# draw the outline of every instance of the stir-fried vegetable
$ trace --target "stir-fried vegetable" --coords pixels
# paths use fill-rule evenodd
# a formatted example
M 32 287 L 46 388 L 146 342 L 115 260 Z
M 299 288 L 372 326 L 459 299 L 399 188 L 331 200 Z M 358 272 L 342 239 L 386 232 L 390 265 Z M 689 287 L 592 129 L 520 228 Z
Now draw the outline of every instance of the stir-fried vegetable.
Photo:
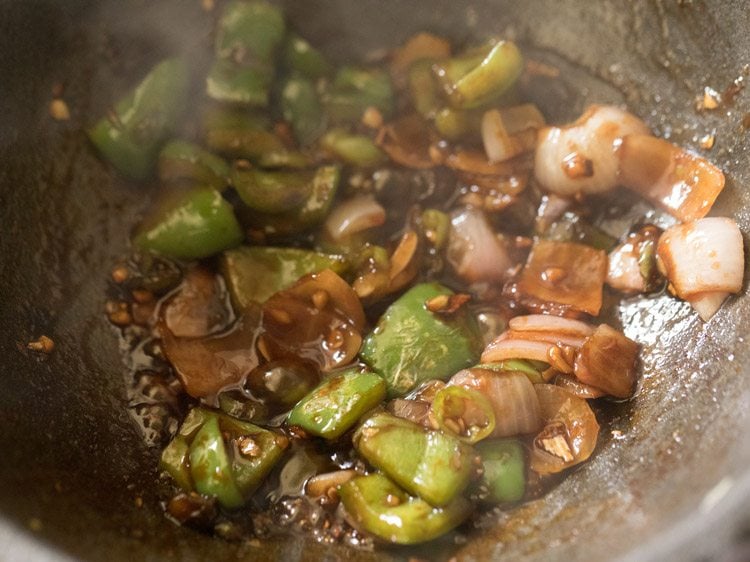
M 231 519 L 267 528 L 270 521 L 312 531 L 322 541 L 417 543 L 437 538 L 462 523 L 474 510 L 505 509 L 507 504 L 538 496 L 561 473 L 587 460 L 597 447 L 599 410 L 611 399 L 629 399 L 638 391 L 639 345 L 601 319 L 616 317 L 616 294 L 603 286 L 644 297 L 664 286 L 708 319 L 729 294 L 742 290 L 744 263 L 742 235 L 734 219 L 705 218 L 724 185 L 724 175 L 707 161 L 652 136 L 643 121 L 617 106 L 592 106 L 572 124 L 548 126 L 542 110 L 520 98 L 529 81 L 514 87 L 525 66 L 516 44 L 498 39 L 454 54 L 447 39 L 421 32 L 381 61 L 335 67 L 326 55 L 288 28 L 280 9 L 264 0 L 234 0 L 223 5 L 214 35 L 214 59 L 204 79 L 208 99 L 183 127 L 178 127 L 189 85 L 185 64 L 172 58 L 161 63 L 88 134 L 95 146 L 123 175 L 145 180 L 155 167 L 164 189 L 132 238 L 137 252 L 113 269 L 107 315 L 120 328 L 136 380 L 130 388 L 134 410 L 152 412 L 143 427 L 164 444 L 160 465 L 180 490 L 165 506 L 173 520 L 226 533 L 228 509 L 267 510 L 259 520 L 245 512 Z M 624 225 L 623 202 L 606 199 L 619 185 L 640 194 L 682 222 L 661 232 L 659 215 Z

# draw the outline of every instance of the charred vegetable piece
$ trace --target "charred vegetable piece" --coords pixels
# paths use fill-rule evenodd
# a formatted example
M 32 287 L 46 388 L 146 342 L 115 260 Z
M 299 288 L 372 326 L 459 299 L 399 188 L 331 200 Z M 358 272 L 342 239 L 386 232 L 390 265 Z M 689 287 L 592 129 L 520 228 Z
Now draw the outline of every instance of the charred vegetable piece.
M 282 42 L 285 34 L 285 25 L 282 13 L 275 7 L 264 1 L 243 2 L 235 1 L 226 6 L 218 24 L 215 47 L 217 59 L 207 78 L 207 92 L 210 97 L 219 101 L 266 107 L 269 100 L 269 92 L 275 73 L 275 52 Z
M 260 314 L 257 308 L 246 308 L 242 313 L 236 324 L 224 333 L 209 337 L 175 337 L 163 322 L 159 325 L 165 355 L 173 366 L 180 381 L 188 394 L 196 398 L 213 396 L 229 385 L 238 383 L 259 364 L 255 345 L 258 337 L 260 322 Z
M 349 268 L 346 260 L 342 255 L 328 254 L 294 248 L 261 247 L 241 246 L 222 253 L 220 265 L 222 274 L 225 280 L 233 302 L 236 307 L 243 309 L 253 303 L 263 303 L 273 294 L 289 287 L 304 275 L 330 269 L 339 274 L 343 273 Z
M 436 283 L 428 283 L 415 286 L 404 294 L 386 310 L 375 329 L 365 340 L 361 353 L 362 359 L 374 370 L 384 377 L 388 386 L 389 397 L 402 396 L 424 381 L 431 379 L 445 379 L 457 371 L 474 363 L 479 355 L 480 338 L 473 322 L 467 311 L 461 310 L 452 316 L 442 317 L 427 310 L 425 302 L 435 297 L 454 294 L 448 288 Z
M 440 428 L 456 435 L 462 440 L 473 444 L 491 435 L 495 427 L 495 416 L 492 405 L 481 393 L 473 389 L 460 386 L 447 386 L 437 392 L 431 406 L 431 411 Z
M 195 408 L 188 415 L 175 438 L 162 454 L 160 467 L 174 477 L 178 485 L 188 491 L 197 491 L 202 494 L 215 497 L 225 508 L 239 508 L 254 492 L 279 459 L 288 442 L 284 437 L 246 422 L 202 408 Z
M 88 132 L 88 136 L 100 152 L 123 174 L 134 179 L 143 179 L 150 175 L 154 165 L 160 145 L 175 127 L 184 110 L 188 91 L 189 72 L 184 62 L 177 59 L 167 59 L 156 66 L 130 94 L 117 103 L 112 113 L 95 124 Z
M 308 79 L 313 80 L 330 76 L 334 71 L 333 67 L 330 63 L 320 51 L 312 46 L 309 42 L 295 34 L 291 33 L 288 35 L 283 48 L 283 61 L 287 69 Z
M 363 167 L 372 167 L 383 163 L 386 156 L 375 143 L 372 139 L 364 135 L 352 134 L 341 128 L 330 130 L 321 140 L 321 146 L 326 150 L 338 158 L 352 165 Z
M 398 544 L 414 544 L 428 541 L 444 534 L 457 526 L 467 518 L 471 510 L 471 504 L 461 496 L 442 508 L 433 507 L 424 500 L 408 495 L 383 474 L 372 474 L 355 478 L 342 485 L 338 490 L 343 505 L 352 520 L 358 527 L 387 541 Z
M 384 381 L 379 375 L 369 372 L 362 372 L 357 368 L 351 368 L 328 378 L 295 406 L 288 417 L 288 424 L 302 427 L 308 433 L 328 439 L 335 439 L 354 426 L 361 416 L 382 402 L 385 397 L 386 390 Z
M 362 339 L 361 335 L 365 322 L 364 310 L 356 294 L 348 284 L 331 270 L 323 271 L 305 276 L 292 286 L 273 295 L 263 306 L 263 331 L 258 345 L 266 359 L 300 358 L 315 363 L 322 371 L 327 372 L 348 364 L 354 359 L 360 347 Z
M 281 106 L 284 119 L 291 124 L 296 138 L 300 145 L 306 146 L 311 144 L 322 135 L 326 127 L 326 120 L 318 93 L 314 85 L 310 80 L 300 77 L 291 77 L 284 84 L 281 91 Z
M 479 106 L 499 96 L 512 86 L 520 75 L 523 69 L 523 60 L 520 52 L 514 43 L 509 41 L 498 41 L 486 54 L 478 54 L 472 53 L 466 56 L 455 59 L 450 59 L 441 74 L 447 92 L 452 105 L 458 108 L 470 108 Z
M 245 238 L 229 203 L 223 199 L 220 193 L 210 188 L 198 187 L 187 190 L 176 190 L 166 194 L 139 227 L 133 240 L 134 246 L 176 259 L 197 259 L 207 257 L 228 248 L 238 245 Z
M 208 186 L 221 191 L 228 185 L 229 166 L 225 160 L 203 149 L 198 145 L 185 141 L 175 140 L 166 144 L 159 155 L 158 166 L 158 176 L 164 182 L 182 182 Z
M 229 108 L 211 108 L 205 112 L 202 118 L 202 125 L 205 141 L 209 149 L 231 157 L 246 158 L 255 161 L 262 157 L 268 158 L 269 154 L 284 154 L 287 150 L 281 139 L 269 131 L 269 123 L 266 118 L 241 110 Z
M 514 439 L 503 439 L 499 440 L 487 440 L 477 444 L 476 448 L 482 459 L 484 470 L 482 480 L 483 485 L 487 490 L 487 496 L 483 499 L 492 503 L 512 502 L 521 500 L 524 496 L 526 484 L 526 471 L 523 447 L 519 441 Z
M 343 66 L 338 71 L 332 85 L 326 94 L 324 104 L 328 115 L 335 123 L 348 122 L 359 122 L 365 110 L 370 107 L 376 108 L 385 117 L 391 116 L 394 107 L 393 88 L 387 73 L 380 69 L 349 66 Z
M 269 213 L 254 211 L 248 208 L 242 215 L 244 219 L 251 227 L 261 229 L 266 235 L 288 235 L 301 233 L 322 222 L 328 213 L 338 187 L 340 178 L 340 168 L 336 166 L 323 166 L 317 170 L 311 180 L 309 195 L 301 205 L 290 211 L 279 213 Z
M 469 482 L 474 470 L 475 451 L 456 437 L 442 432 L 427 429 L 410 421 L 383 412 L 375 414 L 365 421 L 354 434 L 353 443 L 358 452 L 371 464 L 382 471 L 407 491 L 416 495 L 435 506 L 446 506 L 464 491 Z

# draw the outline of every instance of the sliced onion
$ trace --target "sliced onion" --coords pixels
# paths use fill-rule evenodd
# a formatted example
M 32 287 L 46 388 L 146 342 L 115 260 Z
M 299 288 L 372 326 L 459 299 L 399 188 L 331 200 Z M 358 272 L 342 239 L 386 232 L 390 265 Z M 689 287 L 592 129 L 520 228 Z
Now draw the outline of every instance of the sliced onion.
M 339 470 L 326 473 L 317 474 L 309 478 L 305 484 L 304 490 L 307 495 L 313 497 L 318 497 L 333 493 L 341 485 L 349 481 L 357 475 L 356 471 L 351 468 L 346 470 Z
M 525 339 L 502 339 L 502 335 L 487 346 L 482 354 L 481 359 L 482 363 L 494 363 L 506 360 L 515 359 L 526 359 L 545 362 L 549 361 L 549 353 L 554 344 L 548 342 L 536 341 Z
M 176 337 L 163 321 L 159 326 L 165 355 L 174 368 L 180 381 L 188 394 L 195 398 L 204 398 L 214 396 L 227 386 L 238 383 L 254 369 L 259 363 L 256 345 L 260 331 L 260 311 L 253 308 L 246 310 L 235 325 L 227 332 L 217 336 L 197 338 L 186 338 Z
M 709 212 L 714 202 L 724 187 L 725 179 L 721 171 L 703 158 L 685 151 L 669 142 L 649 135 L 629 135 L 624 137 L 618 153 L 619 159 L 619 179 L 621 184 L 669 212 L 681 221 L 690 221 L 702 218 Z
M 583 399 L 596 399 L 605 396 L 605 392 L 591 386 L 582 383 L 569 375 L 560 374 L 555 377 L 554 382 L 555 385 L 560 387 L 577 397 Z
M 626 111 L 613 106 L 602 106 L 592 105 L 576 122 L 564 127 L 548 127 L 540 130 L 535 159 L 534 172 L 537 180 L 545 190 L 563 197 L 604 192 L 616 188 L 619 163 L 616 152 L 624 136 L 631 134 L 649 135 L 648 127 L 639 119 Z
M 572 203 L 571 199 L 561 197 L 555 194 L 543 195 L 538 209 L 535 224 L 535 229 L 537 233 L 544 234 L 554 222 L 558 220 L 570 207 Z
M 494 371 L 480 368 L 464 369 L 453 376 L 448 383 L 449 386 L 461 386 L 478 391 L 491 403 L 495 416 L 495 427 L 492 433 L 492 437 L 506 437 L 536 432 L 541 426 L 541 414 L 539 402 L 534 387 L 525 374 L 513 371 Z
M 519 301 L 529 298 L 539 301 L 554 303 L 560 306 L 597 316 L 601 308 L 603 286 L 607 270 L 607 257 L 604 252 L 582 244 L 544 240 L 538 240 L 533 247 L 518 281 L 514 284 L 512 297 Z
M 497 339 L 501 341 L 506 340 L 521 340 L 542 342 L 560 346 L 570 346 L 577 349 L 585 342 L 585 336 L 581 336 L 556 332 L 535 331 L 519 332 L 511 329 L 502 334 Z
M 620 332 L 602 323 L 581 347 L 574 364 L 574 375 L 580 382 L 599 389 L 612 396 L 619 398 L 628 398 L 634 393 L 637 374 L 636 366 L 638 355 L 638 344 L 628 338 Z
M 588 324 L 581 321 L 548 315 L 537 314 L 537 315 L 518 316 L 511 319 L 508 326 L 513 330 L 518 331 L 547 332 L 553 332 L 568 335 L 583 337 L 588 337 L 594 332 L 594 328 Z
M 701 219 L 697 221 L 672 227 L 666 230 L 660 239 L 657 248 L 658 260 L 677 296 L 687 300 L 705 293 L 735 293 L 741 291 L 744 272 L 744 256 L 742 235 L 735 221 L 728 218 L 717 217 Z M 714 302 L 719 298 L 714 296 Z
M 386 217 L 385 209 L 370 195 L 360 195 L 340 203 L 329 214 L 325 223 L 325 231 L 334 242 L 339 242 L 356 233 L 384 224 Z
M 448 167 L 457 171 L 490 176 L 510 176 L 517 175 L 529 170 L 533 167 L 533 161 L 529 158 L 523 155 L 513 159 L 500 162 L 490 162 L 484 152 L 476 150 L 462 149 L 458 149 L 446 156 L 443 163 Z
M 168 300 L 163 310 L 163 316 L 167 327 L 172 334 L 177 337 L 199 337 L 206 336 L 224 328 L 229 319 L 229 312 L 225 302 L 225 297 L 222 286 L 216 276 L 204 267 L 195 267 L 188 271 L 177 294 Z
M 691 306 L 696 310 L 703 321 L 707 321 L 717 312 L 721 305 L 731 293 L 718 291 L 716 292 L 706 292 L 694 295 L 687 299 Z
M 501 111 L 494 109 L 485 112 L 482 118 L 481 127 L 482 138 L 486 156 L 490 162 L 499 162 L 509 160 L 525 152 L 533 150 L 536 144 L 537 137 L 536 128 L 531 127 L 514 132 L 509 128 Z
M 556 473 L 587 460 L 596 446 L 599 430 L 599 425 L 593 412 L 586 401 L 573 395 L 562 388 L 549 384 L 535 385 L 545 427 L 534 439 L 530 459 L 530 468 L 541 475 Z
M 618 246 L 610 252 L 608 259 L 608 269 L 606 283 L 613 288 L 625 292 L 641 292 L 645 291 L 646 285 L 640 269 L 638 247 L 631 241 L 626 241 Z
M 508 278 L 510 268 L 514 265 L 507 251 L 492 229 L 483 213 L 479 209 L 467 208 L 453 213 L 451 219 L 451 228 L 447 251 L 447 259 L 458 275 L 470 283 L 482 281 L 502 281 Z

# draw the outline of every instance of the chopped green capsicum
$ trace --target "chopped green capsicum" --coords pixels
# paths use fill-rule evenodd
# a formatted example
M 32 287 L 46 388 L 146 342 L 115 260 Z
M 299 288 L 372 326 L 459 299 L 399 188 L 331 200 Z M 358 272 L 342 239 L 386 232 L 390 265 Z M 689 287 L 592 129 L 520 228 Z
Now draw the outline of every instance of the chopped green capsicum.
M 300 427 L 311 434 L 329 439 L 335 439 L 354 426 L 362 415 L 382 402 L 386 395 L 385 383 L 379 375 L 354 367 L 334 375 L 324 381 L 294 407 L 288 416 L 288 424 Z
M 207 80 L 207 94 L 218 101 L 266 107 L 269 100 L 269 92 L 275 73 L 275 52 L 282 43 L 286 29 L 283 15 L 279 9 L 264 1 L 234 1 L 226 6 L 219 21 L 215 45 L 217 59 L 209 73 Z
M 174 190 L 163 197 L 159 204 L 139 227 L 134 238 L 134 243 L 137 247 L 177 259 L 197 259 L 209 256 L 240 243 L 244 236 L 230 205 L 217 190 L 204 187 L 198 187 L 186 190 Z
M 224 506 L 230 508 L 240 507 L 258 487 L 279 459 L 288 443 L 284 437 L 249 423 L 202 408 L 195 408 L 188 415 L 175 438 L 161 455 L 160 468 L 169 473 L 180 487 L 214 497 Z
M 268 119 L 262 116 L 235 108 L 213 107 L 204 112 L 202 119 L 202 125 L 205 142 L 209 149 L 231 157 L 246 158 L 255 161 L 270 154 L 287 152 L 287 148 L 278 136 L 268 130 L 270 126 Z
M 203 149 L 196 144 L 180 140 L 174 140 L 166 144 L 159 154 L 158 167 L 159 178 L 165 183 L 186 182 L 208 186 L 221 191 L 228 185 L 229 166 L 225 160 Z
M 406 490 L 420 497 L 435 506 L 446 506 L 466 488 L 474 471 L 474 461 L 475 453 L 472 447 L 462 442 L 458 438 L 440 431 L 429 430 L 410 421 L 383 412 L 375 414 L 366 420 L 356 431 L 353 438 L 355 448 L 369 463 L 382 471 Z
M 329 76 L 333 73 L 333 67 L 321 52 L 315 48 L 307 41 L 296 34 L 290 33 L 288 35 L 283 48 L 283 60 L 287 69 L 311 80 L 322 78 Z
M 323 221 L 327 215 L 339 184 L 340 176 L 340 168 L 334 165 L 318 167 L 311 179 L 309 195 L 303 203 L 296 208 L 286 212 L 276 213 L 262 212 L 246 207 L 241 214 L 242 219 L 252 228 L 261 229 L 266 235 L 288 235 L 303 232 Z
M 326 93 L 324 103 L 328 116 L 335 122 L 358 122 L 367 107 L 376 107 L 384 117 L 390 116 L 394 110 L 393 88 L 388 74 L 384 70 L 355 67 L 351 66 L 345 66 L 340 68 L 331 87 Z
M 476 390 L 459 386 L 447 386 L 437 391 L 431 406 L 431 410 L 440 428 L 456 435 L 465 442 L 475 443 L 491 435 L 495 427 L 495 417 L 492 405 L 481 393 Z
M 414 544 L 428 541 L 446 533 L 464 521 L 471 512 L 471 504 L 465 499 L 460 497 L 444 507 L 434 507 L 422 499 L 410 496 L 382 474 L 373 474 L 365 476 L 357 477 L 339 487 L 339 493 L 343 506 L 355 523 L 360 528 L 387 541 L 398 544 Z
M 184 109 L 188 91 L 189 73 L 185 63 L 177 59 L 167 59 L 156 66 L 130 94 L 117 103 L 111 114 L 97 122 L 88 132 L 88 136 L 100 152 L 123 174 L 135 179 L 144 179 L 151 173 L 161 144 L 173 130 Z
M 357 166 L 364 167 L 369 167 L 376 166 L 383 163 L 386 159 L 386 155 L 375 143 L 371 138 L 364 135 L 352 134 L 341 128 L 336 128 L 328 132 L 321 140 L 321 146 L 326 150 L 347 163 Z
M 484 468 L 482 485 L 488 493 L 484 500 L 497 503 L 518 501 L 524 497 L 526 482 L 526 471 L 523 447 L 517 439 L 501 439 L 499 440 L 487 440 L 477 444 L 476 448 L 482 459 Z
M 343 256 L 293 248 L 257 247 L 241 246 L 224 252 L 221 258 L 221 271 L 226 283 L 234 305 L 241 311 L 253 303 L 263 303 L 273 294 L 291 286 L 302 276 L 328 269 L 340 274 L 347 270 L 347 261 Z
M 316 171 L 312 170 L 292 171 L 269 171 L 256 168 L 245 168 L 235 167 L 231 173 L 232 184 L 243 202 L 251 209 L 264 213 L 281 213 L 293 210 L 304 204 L 310 196 Z
M 290 123 L 293 131 L 298 142 L 304 146 L 311 144 L 319 138 L 325 130 L 326 124 L 326 117 L 317 91 L 314 85 L 310 80 L 300 77 L 291 77 L 284 84 L 281 91 L 281 106 L 284 119 Z
M 450 316 L 440 316 L 427 310 L 425 302 L 437 296 L 454 294 L 449 289 L 437 283 L 426 283 L 415 286 L 403 295 L 388 308 L 371 334 L 366 338 L 360 356 L 370 367 L 384 377 L 388 385 L 389 397 L 402 396 L 426 380 L 433 379 L 446 379 L 461 369 L 473 364 L 481 351 L 476 327 L 468 313 L 463 309 Z

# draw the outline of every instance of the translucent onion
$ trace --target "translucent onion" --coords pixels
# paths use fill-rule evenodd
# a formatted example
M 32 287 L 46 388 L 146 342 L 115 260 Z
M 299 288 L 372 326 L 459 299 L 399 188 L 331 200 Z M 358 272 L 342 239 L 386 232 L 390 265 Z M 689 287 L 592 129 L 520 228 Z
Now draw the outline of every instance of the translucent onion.
M 229 315 L 222 286 L 215 275 L 203 267 L 195 267 L 188 271 L 179 290 L 176 295 L 168 300 L 163 310 L 163 316 L 167 327 L 172 334 L 177 337 L 199 337 L 206 336 L 223 328 L 229 319 Z
M 619 160 L 619 180 L 622 185 L 633 190 L 651 202 L 667 211 L 682 221 L 692 221 L 705 217 L 725 185 L 724 173 L 703 158 L 685 151 L 669 142 L 649 135 L 629 135 L 624 137 L 618 152 Z
M 697 221 L 671 227 L 664 232 L 657 246 L 657 255 L 660 267 L 665 273 L 672 288 L 679 298 L 697 302 L 704 319 L 710 318 L 716 308 L 716 303 L 723 299 L 721 295 L 740 292 L 742 286 L 744 271 L 744 256 L 742 235 L 735 221 L 728 218 L 717 217 L 701 219 Z
M 441 163 L 445 164 L 448 167 L 457 171 L 481 175 L 496 176 L 510 176 L 517 175 L 529 170 L 533 167 L 533 163 L 532 159 L 522 155 L 516 158 L 500 162 L 490 162 L 484 152 L 476 150 L 462 149 L 458 149 L 447 155 Z
M 385 209 L 370 195 L 360 195 L 339 203 L 329 214 L 325 223 L 325 229 L 328 236 L 335 242 L 341 242 L 352 235 L 383 224 L 386 218 Z
M 430 152 L 430 148 L 433 141 L 431 130 L 426 121 L 418 115 L 414 114 L 399 118 L 382 128 L 376 143 L 383 149 L 394 162 L 409 168 L 420 169 L 432 168 L 435 164 Z
M 602 323 L 581 347 L 575 359 L 574 368 L 575 377 L 582 383 L 599 389 L 612 396 L 619 398 L 629 398 L 634 393 L 637 376 L 636 366 L 638 355 L 638 344 L 628 338 L 620 332 Z
M 554 384 L 562 388 L 577 397 L 583 399 L 595 399 L 606 395 L 604 391 L 582 383 L 569 375 L 559 374 L 554 379 Z
M 495 340 L 487 346 L 482 354 L 481 359 L 482 363 L 491 363 L 514 359 L 525 359 L 545 362 L 549 361 L 549 353 L 553 345 L 548 342 L 538 341 L 534 341 L 526 339 L 500 339 L 502 336 Z
M 571 319 L 548 315 L 537 314 L 537 315 L 518 316 L 511 319 L 508 326 L 514 331 L 551 332 L 582 337 L 588 337 L 594 332 L 594 328 L 590 325 L 584 322 Z
M 536 144 L 537 134 L 536 130 L 540 125 L 535 126 L 533 121 L 530 121 L 529 127 L 517 130 L 511 129 L 511 124 L 506 120 L 502 111 L 494 109 L 485 112 L 482 118 L 481 127 L 482 140 L 487 158 L 491 162 L 499 162 L 511 159 L 525 152 L 533 150 Z
M 447 259 L 458 275 L 470 283 L 482 281 L 502 281 L 508 278 L 510 268 L 514 265 L 507 250 L 497 237 L 483 213 L 479 209 L 467 208 L 453 213 L 451 220 L 451 228 L 447 250 Z
M 608 269 L 606 283 L 613 288 L 628 293 L 645 291 L 646 284 L 640 270 L 638 249 L 632 241 L 626 241 L 611 251 L 608 257 Z
M 460 386 L 478 391 L 487 399 L 492 406 L 495 417 L 495 427 L 492 433 L 492 437 L 506 437 L 537 432 L 541 426 L 541 413 L 539 401 L 533 385 L 524 373 L 512 371 L 496 371 L 480 368 L 464 369 L 453 376 L 448 383 L 449 386 Z
M 587 460 L 595 448 L 599 431 L 599 425 L 593 412 L 585 400 L 577 397 L 560 387 L 548 384 L 535 385 L 545 427 L 534 439 L 530 459 L 530 469 L 542 475 L 556 473 Z
M 626 111 L 613 106 L 592 105 L 576 122 L 563 127 L 548 127 L 540 130 L 535 159 L 534 172 L 537 180 L 545 190 L 563 197 L 604 192 L 615 188 L 618 183 L 618 174 L 619 162 L 616 152 L 625 135 L 634 134 L 649 135 L 648 127 L 639 119 Z

